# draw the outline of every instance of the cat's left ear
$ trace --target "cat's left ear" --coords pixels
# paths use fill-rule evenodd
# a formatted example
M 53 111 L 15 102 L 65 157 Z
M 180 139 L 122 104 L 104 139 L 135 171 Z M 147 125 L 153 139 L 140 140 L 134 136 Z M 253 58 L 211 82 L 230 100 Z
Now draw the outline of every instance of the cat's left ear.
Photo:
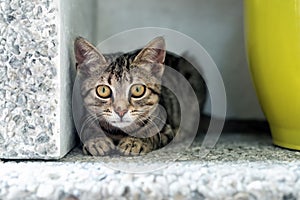
M 134 59 L 133 63 L 137 64 L 137 65 L 145 63 L 149 63 L 152 64 L 151 67 L 151 71 L 156 75 L 162 76 L 164 69 L 164 63 L 166 55 L 166 46 L 165 41 L 163 37 L 157 37 L 147 44 Z
M 88 71 L 92 73 L 94 71 L 100 66 L 104 66 L 107 64 L 106 60 L 102 54 L 90 43 L 85 39 L 81 37 L 77 37 L 75 40 L 74 45 L 74 49 L 77 65 L 78 63 L 78 69 L 76 70 L 84 71 Z

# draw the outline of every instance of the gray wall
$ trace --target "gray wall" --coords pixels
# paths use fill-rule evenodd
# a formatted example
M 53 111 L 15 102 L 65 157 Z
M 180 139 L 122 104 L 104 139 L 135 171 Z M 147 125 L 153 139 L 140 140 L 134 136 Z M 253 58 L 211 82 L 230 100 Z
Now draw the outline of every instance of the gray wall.
M 193 38 L 203 46 L 211 56 L 217 65 L 223 77 L 227 93 L 228 107 L 227 116 L 231 118 L 264 118 L 259 105 L 253 87 L 246 61 L 243 33 L 243 0 L 153 0 L 149 1 L 143 0 L 110 1 L 98 0 L 98 4 L 96 25 L 97 33 L 95 37 L 95 42 L 100 42 L 115 34 L 129 29 L 150 26 L 155 26 L 173 29 L 181 32 Z M 209 107 L 207 107 L 205 112 L 209 112 Z

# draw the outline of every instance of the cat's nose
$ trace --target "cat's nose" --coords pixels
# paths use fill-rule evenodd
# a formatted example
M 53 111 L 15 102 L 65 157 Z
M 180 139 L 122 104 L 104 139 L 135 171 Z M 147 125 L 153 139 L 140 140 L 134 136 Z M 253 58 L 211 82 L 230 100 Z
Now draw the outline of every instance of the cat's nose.
M 115 112 L 122 118 L 128 111 L 128 109 L 123 109 L 123 110 L 119 108 L 120 109 L 116 109 Z

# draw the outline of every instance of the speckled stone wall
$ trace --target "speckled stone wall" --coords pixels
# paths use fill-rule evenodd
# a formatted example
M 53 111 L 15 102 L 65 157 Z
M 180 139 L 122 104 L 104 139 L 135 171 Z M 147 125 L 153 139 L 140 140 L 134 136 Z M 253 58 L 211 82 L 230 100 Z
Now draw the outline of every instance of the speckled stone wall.
M 72 74 L 71 75 L 73 65 L 71 52 L 68 46 L 72 44 L 73 36 L 80 35 L 87 35 L 74 30 L 70 21 L 72 17 L 72 11 L 63 12 L 65 6 L 72 8 L 78 7 L 78 0 L 65 0 L 63 3 L 58 0 L 0 0 L 0 158 L 18 159 L 25 158 L 36 158 L 48 159 L 59 158 L 66 154 L 74 145 L 74 137 L 75 133 L 72 124 L 71 104 Z M 82 7 L 83 11 L 89 9 Z

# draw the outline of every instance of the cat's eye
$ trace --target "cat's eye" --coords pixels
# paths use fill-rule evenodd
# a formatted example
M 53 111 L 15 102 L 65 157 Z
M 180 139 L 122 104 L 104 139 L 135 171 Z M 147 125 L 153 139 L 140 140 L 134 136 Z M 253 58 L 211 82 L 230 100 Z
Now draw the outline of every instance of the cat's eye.
M 137 85 L 133 85 L 131 88 L 131 92 L 130 90 L 131 94 L 131 96 L 135 98 L 139 98 L 143 96 L 144 95 L 146 91 L 146 87 L 144 85 L 140 84 L 135 84 Z
M 97 85 L 96 91 L 97 95 L 101 98 L 107 98 L 111 97 L 111 93 L 112 93 L 110 88 L 108 86 L 104 85 L 99 85 L 98 87 Z

